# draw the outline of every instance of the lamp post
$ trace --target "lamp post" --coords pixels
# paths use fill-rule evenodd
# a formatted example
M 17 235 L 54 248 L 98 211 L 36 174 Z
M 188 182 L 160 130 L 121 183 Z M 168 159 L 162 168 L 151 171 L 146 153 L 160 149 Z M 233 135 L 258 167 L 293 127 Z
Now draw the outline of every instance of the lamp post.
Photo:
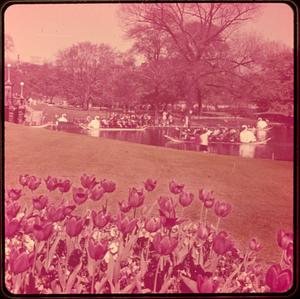
M 10 80 L 10 72 L 11 64 L 7 64 L 7 83 L 11 83 Z
M 20 92 L 20 97 L 22 101 L 23 99 L 23 92 L 24 82 L 20 82 L 21 91 Z

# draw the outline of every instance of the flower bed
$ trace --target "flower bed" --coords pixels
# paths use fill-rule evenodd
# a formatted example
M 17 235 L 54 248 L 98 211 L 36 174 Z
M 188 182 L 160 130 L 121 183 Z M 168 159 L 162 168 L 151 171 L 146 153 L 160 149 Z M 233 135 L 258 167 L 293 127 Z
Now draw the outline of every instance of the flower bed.
M 247 253 L 239 250 L 230 234 L 222 229 L 222 222 L 232 211 L 231 204 L 217 200 L 212 191 L 200 189 L 197 196 L 185 190 L 185 186 L 174 181 L 169 182 L 170 197 L 161 196 L 149 207 L 144 206 L 145 198 L 156 188 L 157 182 L 151 179 L 145 180 L 143 188 L 130 188 L 127 200 L 119 202 L 119 212 L 116 216 L 109 213 L 107 202 L 110 193 L 115 192 L 116 184 L 108 180 L 97 181 L 95 176 L 82 175 L 80 179 L 81 187 L 75 187 L 69 179 L 49 177 L 44 180 L 49 194 L 37 195 L 37 191 L 42 183 L 42 179 L 25 174 L 19 177 L 20 188 L 11 188 L 6 191 L 5 206 L 5 282 L 9 291 L 16 294 L 44 294 L 141 293 L 244 293 L 285 292 L 292 286 L 293 266 L 293 233 L 278 231 L 277 242 L 283 256 L 278 264 L 268 265 L 257 258 L 257 253 L 261 248 L 261 244 L 254 238 L 250 238 Z M 199 221 L 195 223 L 177 217 L 177 211 L 188 206 L 195 200 L 200 200 L 202 208 L 199 212 Z M 84 217 L 76 216 L 73 211 L 84 208 L 84 203 L 89 200 L 104 204 L 97 210 L 88 211 Z M 29 194 L 32 198 L 32 206 L 29 210 L 20 206 L 20 198 Z M 49 200 L 53 192 L 60 192 L 62 200 L 55 207 Z M 209 210 L 214 211 L 216 218 L 215 223 L 208 223 L 207 214 Z M 149 216 L 157 211 L 156 217 Z

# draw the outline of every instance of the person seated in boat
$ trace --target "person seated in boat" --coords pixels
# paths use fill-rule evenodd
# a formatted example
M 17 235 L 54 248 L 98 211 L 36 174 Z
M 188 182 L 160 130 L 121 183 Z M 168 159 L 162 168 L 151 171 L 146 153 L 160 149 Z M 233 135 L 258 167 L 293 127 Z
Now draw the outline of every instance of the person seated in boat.
M 264 130 L 268 127 L 268 123 L 264 120 L 262 118 L 258 118 L 258 120 L 256 126 L 257 130 Z
M 238 135 L 237 130 L 232 128 L 231 130 L 230 128 L 229 135 L 229 142 L 236 143 L 234 142 L 238 142 Z
M 103 118 L 101 121 L 101 125 L 106 128 L 107 128 L 109 124 L 107 120 L 108 119 Z
M 254 134 L 254 133 L 249 130 L 248 129 L 247 125 L 243 125 L 242 127 L 242 131 L 240 133 L 240 142 L 243 143 L 247 143 L 256 142 L 256 138 Z
M 208 152 L 209 136 L 211 135 L 212 131 L 206 128 L 204 128 L 200 135 L 200 150 L 206 152 Z
M 56 120 L 59 122 L 68 122 L 67 116 L 68 115 L 64 113 Z
M 216 130 L 215 128 L 212 132 L 212 134 L 211 134 L 209 139 L 212 141 L 217 141 L 218 139 L 218 137 L 221 132 L 221 131 L 218 127 Z
M 173 121 L 173 116 L 170 114 L 169 113 L 168 120 L 169 125 L 173 125 L 174 119 Z
M 89 122 L 88 127 L 90 129 L 94 130 L 98 130 L 100 127 L 100 120 L 99 116 L 95 116 L 94 119 Z
M 196 148 L 197 151 L 201 150 L 200 149 L 200 137 L 201 131 L 200 129 L 196 129 L 195 131 L 194 129 L 194 141 Z

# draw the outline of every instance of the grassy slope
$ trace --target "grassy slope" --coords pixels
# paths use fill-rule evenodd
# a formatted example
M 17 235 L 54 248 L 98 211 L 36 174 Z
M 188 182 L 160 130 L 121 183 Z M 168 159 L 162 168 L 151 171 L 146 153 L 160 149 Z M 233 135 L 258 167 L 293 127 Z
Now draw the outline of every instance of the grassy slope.
M 229 230 L 239 242 L 239 247 L 247 246 L 249 238 L 256 237 L 263 243 L 264 247 L 261 254 L 269 260 L 279 259 L 280 252 L 277 248 L 275 236 L 278 229 L 292 229 L 293 209 L 293 166 L 292 162 L 252 159 L 246 159 L 235 157 L 194 152 L 188 152 L 136 144 L 101 138 L 96 138 L 68 133 L 31 128 L 5 123 L 5 164 L 6 186 L 16 185 L 20 174 L 28 173 L 43 177 L 50 175 L 72 178 L 74 185 L 79 185 L 79 178 L 82 173 L 94 174 L 99 178 L 113 179 L 117 184 L 117 191 L 110 195 L 106 195 L 109 199 L 111 212 L 117 209 L 117 202 L 127 198 L 128 188 L 132 186 L 141 187 L 144 180 L 149 177 L 158 179 L 158 188 L 152 194 L 148 195 L 146 203 L 149 204 L 161 194 L 169 195 L 168 182 L 172 179 L 186 184 L 186 190 L 198 194 L 198 189 L 202 187 L 214 189 L 216 198 L 230 202 L 233 206 L 232 214 L 221 222 L 221 227 Z M 183 215 L 196 221 L 200 211 L 200 206 L 196 196 L 194 203 L 183 211 Z M 85 214 L 86 208 L 99 206 L 99 202 L 87 202 L 82 207 Z M 213 213 L 209 212 L 208 216 L 214 223 L 216 220 Z M 54 191 L 52 195 L 54 201 L 60 195 Z

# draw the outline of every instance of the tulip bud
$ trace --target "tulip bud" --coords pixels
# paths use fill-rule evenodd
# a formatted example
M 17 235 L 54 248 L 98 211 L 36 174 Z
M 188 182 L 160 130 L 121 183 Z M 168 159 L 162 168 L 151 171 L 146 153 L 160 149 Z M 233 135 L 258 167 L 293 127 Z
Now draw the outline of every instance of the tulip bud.
M 70 190 L 71 186 L 72 185 L 70 180 L 68 179 L 64 180 L 59 180 L 58 183 L 58 188 L 61 193 L 66 193 Z
M 88 198 L 88 194 L 87 191 L 80 187 L 78 188 L 73 187 L 73 198 L 75 202 L 75 203 L 80 204 L 84 203 Z
M 282 270 L 280 265 L 278 264 L 274 264 L 267 271 L 265 280 L 267 285 L 270 287 L 270 291 L 273 292 L 284 292 L 288 291 L 292 284 L 292 272 L 288 269 Z
M 257 242 L 258 241 L 254 238 L 250 240 L 249 246 L 250 250 L 258 252 L 256 251 L 258 251 L 262 248 L 261 244 Z
M 35 237 L 38 241 L 44 241 L 48 240 L 53 231 L 53 224 L 51 223 L 46 223 L 48 224 L 39 225 L 35 224 L 33 227 L 33 233 Z
M 161 255 L 168 255 L 172 253 L 176 247 L 178 243 L 178 240 L 173 237 L 167 236 L 163 236 L 159 233 L 155 235 L 153 242 L 154 249 Z
M 178 194 L 182 192 L 185 185 L 183 184 L 177 184 L 173 179 L 169 184 L 169 188 L 170 192 L 172 192 L 174 194 Z
M 66 221 L 66 230 L 67 234 L 71 237 L 74 237 L 79 235 L 83 229 L 84 219 L 77 219 L 74 217 Z
M 47 208 L 47 217 L 49 221 L 56 222 L 64 220 L 66 216 L 64 212 L 64 207 L 62 207 L 56 208 L 52 205 Z
M 127 202 L 123 201 L 121 202 L 119 202 L 120 211 L 124 213 L 126 213 L 130 211 L 131 207 Z
M 109 221 L 110 217 L 102 211 L 101 211 L 98 213 L 97 213 L 94 211 L 92 211 L 92 217 L 94 225 L 95 226 L 101 229 L 105 227 Z
M 104 179 L 104 180 L 101 181 L 101 185 L 103 188 L 105 192 L 110 193 L 114 192 L 116 188 L 116 184 L 114 182 L 110 181 Z
M 148 219 L 145 223 L 145 228 L 149 233 L 153 233 L 157 231 L 161 227 L 160 220 L 159 218 L 152 218 Z
M 96 245 L 94 241 L 95 240 L 90 239 L 88 245 L 88 251 L 91 258 L 96 261 L 99 260 L 103 259 L 106 253 L 107 253 L 108 247 L 108 243 L 107 241 L 103 241 L 102 244 L 100 243 Z
M 117 221 L 116 224 L 119 230 L 120 231 L 122 232 L 124 236 L 133 232 L 134 228 L 135 228 L 137 223 L 137 219 L 133 219 L 129 220 L 128 218 L 123 216 L 124 215 L 118 215 Z
M 293 243 L 293 234 L 291 233 L 287 233 L 282 230 L 279 230 L 277 236 L 277 242 L 279 247 L 285 250 L 288 247 L 289 243 Z
M 202 240 L 204 241 L 207 240 L 209 233 L 207 226 L 203 224 L 200 224 L 199 228 L 197 232 L 197 236 Z
M 41 183 L 41 179 L 34 176 L 30 176 L 28 182 L 27 187 L 28 185 L 28 188 L 32 191 L 36 190 L 40 185 Z
M 11 219 L 15 217 L 16 217 L 16 216 L 20 210 L 21 207 L 20 206 L 18 203 L 15 202 L 11 204 L 5 209 L 6 215 L 7 215 L 9 219 Z
M 96 181 L 96 177 L 94 176 L 89 176 L 85 174 L 83 174 L 80 179 L 81 181 L 82 186 L 87 189 L 91 189 L 95 187 L 97 183 Z
M 150 192 L 154 190 L 156 186 L 157 182 L 156 180 L 148 179 L 144 182 L 144 186 L 147 191 Z
M 232 250 L 233 246 L 233 244 L 231 240 L 228 237 L 227 233 L 223 231 L 221 231 L 214 237 L 213 242 L 213 250 L 219 255 L 223 255 L 228 251 Z
M 129 190 L 128 205 L 131 207 L 135 208 L 139 207 L 143 204 L 144 200 L 144 197 L 143 190 L 139 191 L 137 189 L 133 188 Z
M 179 198 L 179 203 L 184 207 L 185 207 L 189 206 L 192 202 L 194 198 L 194 195 L 192 193 L 184 192 L 184 191 L 180 193 Z
M 10 221 L 5 220 L 5 237 L 10 238 L 14 236 L 20 229 L 21 226 L 19 221 L 16 219 L 14 219 Z
M 35 197 L 31 200 L 33 200 L 33 207 L 38 210 L 41 210 L 45 208 L 48 202 L 48 197 L 44 196 L 45 195 L 41 195 L 37 197 Z
M 19 182 L 23 187 L 27 186 L 30 176 L 27 174 L 23 175 L 20 175 L 19 178 Z
M 215 205 L 215 212 L 218 217 L 225 217 L 230 213 L 231 209 L 231 205 L 228 203 L 221 202 L 217 201 Z
M 17 189 L 13 188 L 12 188 L 8 190 L 7 193 L 9 198 L 14 201 L 18 200 L 21 196 L 22 194 L 22 190 Z
M 90 196 L 90 197 L 93 201 L 97 201 L 101 199 L 105 192 L 104 188 L 100 185 L 96 185 L 92 190 Z
M 28 255 L 26 252 L 24 252 L 20 254 L 17 253 L 12 261 L 11 266 L 11 271 L 15 274 L 17 274 L 22 273 L 26 271 L 32 266 L 33 260 L 33 254 Z
M 49 176 L 43 181 L 45 181 L 47 189 L 50 191 L 54 191 L 58 186 L 58 182 L 57 178 Z

